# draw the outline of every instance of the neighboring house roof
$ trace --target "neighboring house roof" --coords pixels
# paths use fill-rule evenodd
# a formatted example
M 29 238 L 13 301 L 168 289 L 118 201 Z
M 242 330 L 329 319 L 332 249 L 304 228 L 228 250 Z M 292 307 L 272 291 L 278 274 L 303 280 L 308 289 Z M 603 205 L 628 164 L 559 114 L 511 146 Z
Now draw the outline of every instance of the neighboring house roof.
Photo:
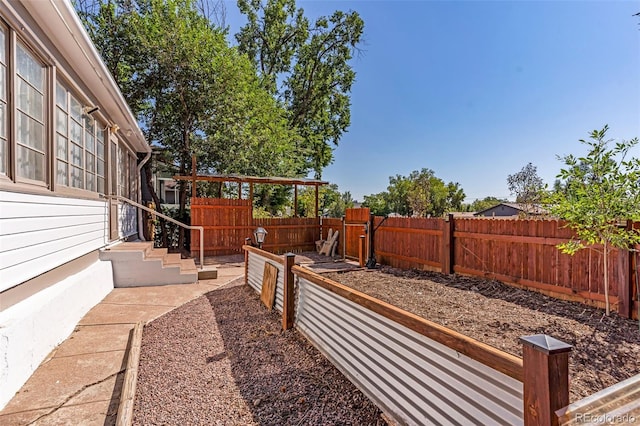
M 90 100 L 95 106 L 99 106 L 107 119 L 120 128 L 119 136 L 139 152 L 150 152 L 151 149 L 138 125 L 135 117 L 131 111 L 120 90 L 88 35 L 69 0 L 43 0 L 39 1 L 27 1 L 19 3 L 31 14 L 41 28 L 46 31 L 48 36 L 55 47 L 68 62 L 72 71 L 77 74 L 86 87 L 85 93 L 92 94 L 94 98 Z M 1 1 L 2 7 L 12 8 L 11 2 Z M 22 22 L 23 31 L 30 32 L 30 25 Z
M 487 212 L 492 210 L 500 206 L 506 206 L 519 211 L 520 212 L 532 215 L 542 215 L 550 213 L 539 205 L 532 205 L 521 203 L 517 203 L 503 202 L 495 205 L 489 208 L 476 212 L 474 216 L 483 216 Z
M 451 213 L 454 217 L 455 218 L 470 218 L 474 217 L 475 213 L 476 212 L 449 212 L 450 215 Z

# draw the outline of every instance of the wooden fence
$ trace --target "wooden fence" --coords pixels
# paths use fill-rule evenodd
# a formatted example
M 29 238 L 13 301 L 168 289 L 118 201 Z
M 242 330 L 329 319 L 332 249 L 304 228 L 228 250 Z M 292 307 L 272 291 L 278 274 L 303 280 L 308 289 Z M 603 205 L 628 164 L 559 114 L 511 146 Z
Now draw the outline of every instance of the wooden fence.
M 540 291 L 560 298 L 592 302 L 600 306 L 604 303 L 604 288 L 603 257 L 601 252 L 596 250 L 583 250 L 572 256 L 563 253 L 555 246 L 572 238 L 573 232 L 558 220 L 502 220 L 480 219 L 455 219 L 454 244 L 454 271 L 465 274 L 485 276 Z M 629 252 L 625 250 L 613 250 L 610 255 L 609 266 L 609 292 L 611 304 L 617 306 L 621 314 L 630 310 L 631 290 L 629 271 Z
M 369 209 L 347 209 L 344 219 L 322 218 L 296 218 L 252 219 L 251 203 L 247 200 L 209 199 L 192 199 L 191 211 L 192 225 L 205 226 L 205 255 L 215 255 L 240 253 L 246 238 L 260 225 L 269 231 L 263 248 L 276 253 L 315 250 L 315 240 L 327 237 L 329 229 L 340 232 L 338 254 L 358 259 L 361 234 L 366 236 L 365 254 L 369 252 L 370 230 L 374 231 L 373 243 L 376 259 L 379 263 L 407 269 L 413 268 L 486 277 L 562 299 L 578 301 L 600 307 L 604 307 L 604 287 L 602 254 L 596 250 L 584 250 L 572 256 L 561 253 L 555 246 L 572 238 L 573 232 L 560 221 L 536 219 L 446 218 L 389 218 L 375 217 L 371 226 Z M 638 253 L 615 249 L 610 256 L 609 271 L 609 291 L 611 306 L 623 316 L 637 318 Z M 192 247 L 199 247 L 198 232 L 192 234 Z M 634 229 L 640 229 L 640 223 L 633 223 Z
M 268 233 L 263 247 L 267 250 L 277 253 L 288 251 L 298 252 L 311 250 L 315 250 L 315 241 L 320 238 L 320 226 L 318 218 L 283 218 L 253 219 L 251 200 L 235 199 L 205 198 L 191 198 L 191 225 L 204 226 L 204 248 L 205 256 L 211 256 L 241 253 L 246 238 L 252 238 L 254 230 L 258 227 L 264 227 Z M 199 245 L 199 235 L 197 231 L 192 231 L 191 236 L 192 257 L 196 255 Z
M 413 268 L 441 271 L 442 267 L 443 233 L 444 221 L 440 219 L 424 218 L 416 218 L 412 220 L 405 218 L 387 218 L 382 224 L 383 218 L 377 216 L 374 221 L 374 227 L 375 233 L 374 244 L 376 259 L 381 263 L 404 269 Z
M 554 297 L 604 307 L 604 291 L 603 262 L 601 251 L 588 249 L 571 256 L 561 252 L 556 246 L 572 238 L 574 232 L 559 220 L 525 219 L 449 218 L 429 218 L 373 217 L 375 257 L 379 263 L 406 269 L 412 268 L 449 273 L 458 273 L 495 279 L 519 287 L 537 291 Z M 609 292 L 612 308 L 625 317 L 637 318 L 638 253 L 622 250 L 612 250 L 609 260 Z M 358 257 L 357 234 L 363 234 L 364 227 L 347 228 L 346 256 Z M 345 223 L 362 223 L 369 213 L 368 209 L 352 209 L 347 211 Z M 640 229 L 640 223 L 633 223 L 634 229 Z

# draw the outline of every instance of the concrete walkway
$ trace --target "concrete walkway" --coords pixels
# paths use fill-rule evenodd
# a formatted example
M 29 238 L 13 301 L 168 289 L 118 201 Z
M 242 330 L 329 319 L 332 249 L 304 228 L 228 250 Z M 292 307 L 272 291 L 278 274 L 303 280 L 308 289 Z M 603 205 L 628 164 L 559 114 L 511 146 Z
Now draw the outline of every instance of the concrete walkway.
M 229 266 L 218 269 L 218 279 L 200 281 L 195 284 L 185 284 L 153 287 L 121 288 L 115 289 L 100 303 L 88 312 L 68 339 L 58 346 L 38 368 L 27 382 L 0 413 L 0 424 L 4 426 L 13 425 L 111 425 L 115 424 L 125 370 L 127 350 L 131 331 L 138 321 L 148 322 L 208 292 L 224 285 L 244 274 L 244 266 Z

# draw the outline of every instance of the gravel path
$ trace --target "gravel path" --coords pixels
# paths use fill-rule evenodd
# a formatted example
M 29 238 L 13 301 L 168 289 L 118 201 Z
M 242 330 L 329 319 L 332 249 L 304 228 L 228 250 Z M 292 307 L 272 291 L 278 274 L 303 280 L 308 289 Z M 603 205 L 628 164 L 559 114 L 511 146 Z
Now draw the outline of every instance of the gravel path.
M 570 398 L 573 402 L 640 373 L 640 334 L 637 321 L 622 318 L 613 312 L 608 318 L 602 310 L 574 302 L 563 301 L 534 292 L 515 288 L 496 281 L 479 278 L 412 270 L 403 270 L 384 266 L 380 269 L 322 274 L 336 281 L 497 348 L 518 356 L 522 356 L 522 345 L 518 339 L 522 336 L 537 334 L 547 334 L 573 345 L 574 349 L 570 356 Z
M 371 425 L 384 425 L 380 410 L 361 393 L 325 358 L 296 331 L 281 332 L 281 316 L 275 311 L 269 312 L 260 303 L 257 294 L 240 280 L 193 301 L 169 313 L 147 325 L 144 330 L 134 412 L 134 424 L 139 425 Z

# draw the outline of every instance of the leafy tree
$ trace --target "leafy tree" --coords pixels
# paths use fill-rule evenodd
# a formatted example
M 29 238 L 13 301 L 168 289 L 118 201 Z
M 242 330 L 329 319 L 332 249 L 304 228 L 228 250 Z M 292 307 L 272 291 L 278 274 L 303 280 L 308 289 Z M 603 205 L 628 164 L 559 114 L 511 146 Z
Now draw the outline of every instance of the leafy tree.
M 520 171 L 507 177 L 508 188 L 512 195 L 516 195 L 516 202 L 524 205 L 524 210 L 527 212 L 533 211 L 534 206 L 542 203 L 545 192 L 545 186 L 542 180 L 537 173 L 537 167 L 530 162 L 520 170 Z
M 412 185 L 408 177 L 397 175 L 393 177 L 389 177 L 389 183 L 387 190 L 386 199 L 389 212 L 396 213 L 402 216 L 410 216 L 412 212 L 409 202 L 409 195 Z
M 228 46 L 224 30 L 212 24 L 199 10 L 195 0 L 103 0 L 80 2 L 80 13 L 108 66 L 123 89 L 123 93 L 142 126 L 149 141 L 163 148 L 172 173 L 187 174 L 191 173 L 191 156 L 197 153 L 199 171 L 267 175 L 294 176 L 306 159 L 297 148 L 301 141 L 297 131 L 289 126 L 287 113 L 262 87 L 253 67 L 247 58 Z M 180 206 L 177 217 L 184 222 L 188 220 L 185 207 L 187 194 L 186 184 L 179 185 Z M 269 194 L 264 194 L 264 198 L 275 199 Z M 154 198 L 160 209 L 159 199 Z
M 342 217 L 345 213 L 346 208 L 351 208 L 355 205 L 350 192 L 339 193 L 338 185 L 334 184 L 324 186 L 320 187 L 318 195 L 319 213 L 331 217 Z M 298 214 L 303 217 L 314 217 L 315 213 L 315 188 L 307 187 L 298 192 Z
M 606 311 L 607 315 L 610 313 L 608 261 L 610 252 L 614 247 L 628 249 L 634 244 L 640 243 L 640 232 L 627 229 L 620 224 L 628 219 L 640 221 L 640 158 L 627 158 L 631 148 L 638 144 L 638 138 L 627 141 L 616 142 L 612 147 L 612 140 L 606 138 L 607 126 L 600 130 L 595 130 L 590 133 L 590 141 L 580 140 L 581 143 L 587 146 L 589 151 L 585 156 L 579 157 L 568 155 L 560 158 L 566 166 L 557 177 L 563 181 L 565 191 L 554 191 L 550 198 L 550 208 L 553 213 L 568 222 L 568 226 L 575 230 L 577 238 L 558 246 L 564 253 L 573 254 L 584 248 L 601 249 L 604 265 L 604 284 Z
M 396 175 L 389 178 L 389 185 L 386 192 L 365 196 L 363 206 L 369 207 L 375 215 L 386 215 L 393 212 L 405 216 L 441 216 L 447 212 L 462 209 L 462 202 L 466 196 L 458 183 L 446 183 L 435 175 L 433 171 L 424 167 L 421 171 L 413 171 L 407 176 Z
M 296 8 L 295 0 L 238 0 L 238 8 L 249 20 L 236 36 L 240 51 L 248 55 L 260 75 L 263 87 L 286 107 L 289 127 L 296 130 L 302 138 L 297 148 L 305 155 L 305 163 L 298 172 L 304 174 L 309 170 L 314 170 L 317 178 L 321 176 L 322 171 L 332 160 L 332 146 L 337 145 L 342 135 L 350 125 L 350 102 L 349 93 L 356 75 L 349 63 L 362 35 L 364 24 L 358 13 L 336 11 L 329 17 L 319 17 L 312 26 L 302 10 Z
M 367 195 L 364 196 L 364 200 L 362 206 L 370 209 L 371 214 L 378 216 L 386 216 L 391 212 L 387 198 L 389 193 L 383 192 L 375 194 Z

